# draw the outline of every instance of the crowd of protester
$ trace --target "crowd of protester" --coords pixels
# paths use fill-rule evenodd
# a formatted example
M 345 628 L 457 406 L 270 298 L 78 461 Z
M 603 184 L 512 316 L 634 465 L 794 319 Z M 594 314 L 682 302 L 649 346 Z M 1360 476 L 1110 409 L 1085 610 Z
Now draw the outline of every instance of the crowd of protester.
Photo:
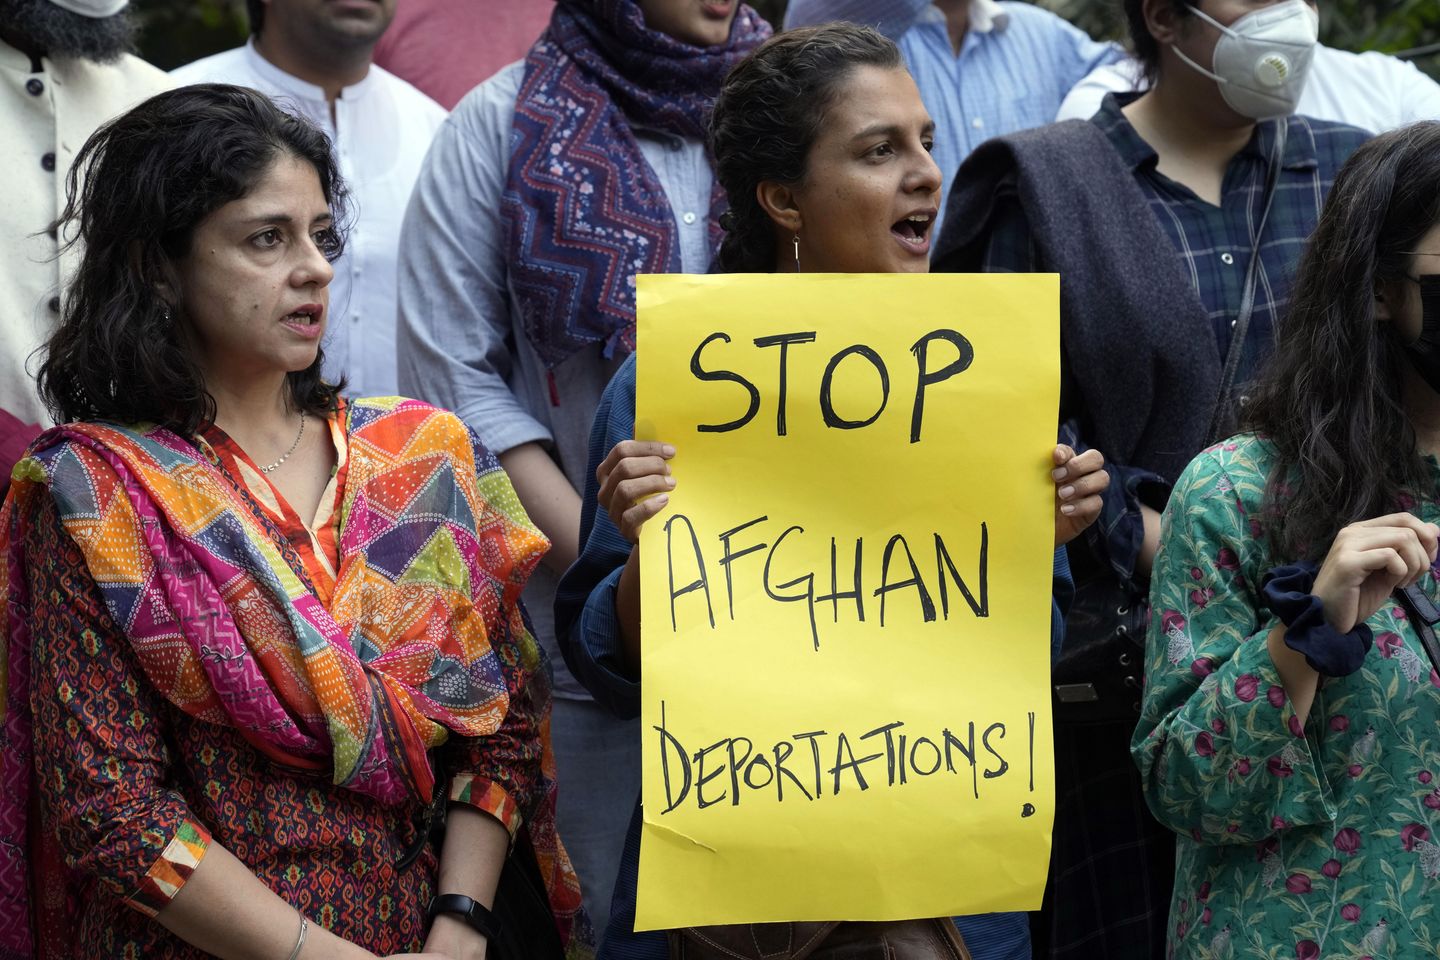
M 1394 57 L 1323 47 L 1312 0 L 1122 0 L 1129 50 L 1015 0 L 792 0 L 776 28 L 737 0 L 250 0 L 247 44 L 163 74 L 137 58 L 129 0 L 0 0 L 0 152 L 9 178 L 0 214 L 0 743 L 0 957 L 397 957 L 649 960 L 786 955 L 804 934 L 784 925 L 636 932 L 640 758 L 639 532 L 681 483 L 668 443 L 635 441 L 635 276 L 642 273 L 1048 272 L 1061 275 L 1061 376 L 1051 608 L 1057 803 L 1049 881 L 1040 911 L 825 928 L 819 956 L 883 950 L 909 960 L 1435 957 L 1440 929 L 1429 917 L 1440 879 L 1440 583 L 1440 85 Z

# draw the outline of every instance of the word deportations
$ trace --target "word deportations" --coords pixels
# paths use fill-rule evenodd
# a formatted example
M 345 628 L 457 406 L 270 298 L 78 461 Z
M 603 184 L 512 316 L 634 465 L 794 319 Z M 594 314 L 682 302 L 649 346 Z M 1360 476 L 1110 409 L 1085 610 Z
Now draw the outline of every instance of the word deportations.
M 692 802 L 699 811 L 719 805 L 737 807 L 745 797 L 773 796 L 778 803 L 812 801 L 852 791 L 865 792 L 874 787 L 900 788 L 912 781 L 937 776 L 965 776 L 970 782 L 973 798 L 980 799 L 981 784 L 1009 774 L 1013 764 L 1005 757 L 1007 728 L 1002 721 L 980 726 L 974 721 L 920 734 L 899 720 L 861 732 L 814 730 L 794 734 L 767 745 L 743 736 L 725 737 L 698 747 L 682 741 L 669 723 L 665 701 L 660 701 L 660 724 L 655 726 L 665 797 L 664 815 Z M 1028 789 L 1034 790 L 1034 712 L 1028 712 Z
M 911 591 L 924 623 L 950 619 L 952 583 L 969 610 L 977 618 L 989 617 L 988 583 L 989 535 L 987 523 L 980 523 L 978 547 L 972 582 L 964 580 L 942 535 L 934 532 L 933 542 L 913 547 L 903 535 L 896 532 L 877 550 L 872 547 L 870 555 L 879 554 L 878 586 L 867 586 L 865 538 L 854 539 L 853 564 L 841 575 L 849 560 L 841 558 L 836 537 L 829 537 L 829 593 L 823 593 L 823 579 L 817 588 L 817 571 L 797 572 L 780 557 L 788 540 L 797 542 L 806 535 L 804 526 L 787 525 L 770 543 L 759 538 L 770 517 L 763 515 L 720 533 L 719 567 L 723 572 L 729 620 L 734 621 L 735 562 L 764 551 L 763 566 L 755 561 L 767 597 L 779 603 L 805 602 L 814 649 L 821 647 L 816 605 L 830 603 L 833 622 L 838 623 L 842 603 L 853 608 L 856 621 L 866 622 L 866 599 L 877 600 L 879 625 L 885 627 L 890 594 Z M 664 524 L 666 542 L 672 631 L 678 632 L 677 601 L 689 594 L 702 594 L 710 629 L 716 627 L 709 566 L 693 522 L 685 514 L 675 513 Z M 917 550 L 929 569 L 927 553 L 933 548 L 933 576 L 928 579 L 917 559 Z

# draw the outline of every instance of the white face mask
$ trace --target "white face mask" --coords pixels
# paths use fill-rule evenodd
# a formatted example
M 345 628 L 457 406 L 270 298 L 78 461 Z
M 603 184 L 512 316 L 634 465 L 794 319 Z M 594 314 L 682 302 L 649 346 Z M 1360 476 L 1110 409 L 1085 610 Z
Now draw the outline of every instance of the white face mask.
M 130 0 L 49 0 L 54 5 L 83 16 L 96 19 L 104 18 L 115 15 L 128 6 Z
M 1213 72 L 1196 63 L 1172 45 L 1172 49 L 1180 59 L 1201 73 L 1215 80 L 1226 103 L 1239 114 L 1258 120 L 1292 114 L 1302 93 L 1318 38 L 1318 13 L 1304 0 L 1287 1 L 1244 15 L 1227 28 L 1192 5 L 1195 14 L 1217 28 L 1222 34 L 1214 49 Z

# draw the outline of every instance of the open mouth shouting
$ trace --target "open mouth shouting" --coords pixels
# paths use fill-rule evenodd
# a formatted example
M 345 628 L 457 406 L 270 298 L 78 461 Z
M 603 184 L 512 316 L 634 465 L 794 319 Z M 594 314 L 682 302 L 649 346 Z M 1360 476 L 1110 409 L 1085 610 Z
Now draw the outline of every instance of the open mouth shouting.
M 323 305 L 316 303 L 308 303 L 300 306 L 290 313 L 281 318 L 280 322 L 289 329 L 303 337 L 312 339 L 318 337 L 323 329 L 322 321 L 324 313 Z
M 931 234 L 937 211 L 932 208 L 913 212 L 895 223 L 891 228 L 891 233 L 902 245 L 906 250 L 917 255 L 928 255 L 931 244 Z

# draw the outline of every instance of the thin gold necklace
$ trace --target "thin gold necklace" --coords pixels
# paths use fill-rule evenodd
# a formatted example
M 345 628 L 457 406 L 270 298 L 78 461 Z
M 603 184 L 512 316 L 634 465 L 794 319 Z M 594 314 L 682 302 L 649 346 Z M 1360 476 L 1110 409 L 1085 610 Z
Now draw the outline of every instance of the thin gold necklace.
M 303 436 L 306 417 L 302 411 L 300 422 L 300 428 L 294 441 L 286 453 L 277 460 L 268 465 L 258 467 L 262 473 L 269 474 L 283 464 L 296 450 Z

